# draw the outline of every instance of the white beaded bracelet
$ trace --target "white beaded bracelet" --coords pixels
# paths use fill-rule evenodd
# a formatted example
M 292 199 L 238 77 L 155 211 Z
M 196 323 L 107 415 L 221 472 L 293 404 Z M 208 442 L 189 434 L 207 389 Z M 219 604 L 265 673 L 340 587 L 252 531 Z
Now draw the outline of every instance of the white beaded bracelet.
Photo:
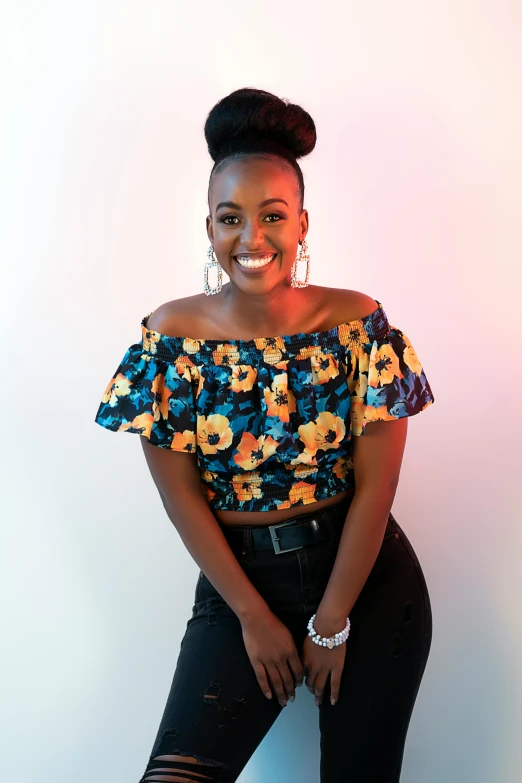
M 320 636 L 315 630 L 313 624 L 316 615 L 315 612 L 308 622 L 308 634 L 316 644 L 327 647 L 330 649 L 343 643 L 348 638 L 350 627 L 350 621 L 348 616 L 347 618 L 346 625 L 343 631 L 337 633 L 329 638 Z

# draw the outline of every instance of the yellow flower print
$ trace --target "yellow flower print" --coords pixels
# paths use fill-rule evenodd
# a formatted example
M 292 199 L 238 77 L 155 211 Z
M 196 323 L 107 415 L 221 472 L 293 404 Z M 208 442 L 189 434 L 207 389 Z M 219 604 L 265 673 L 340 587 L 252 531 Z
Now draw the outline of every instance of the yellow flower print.
M 195 366 L 188 356 L 180 355 L 175 359 L 174 364 L 177 374 L 185 380 L 190 382 L 192 381 L 193 373 Z
M 239 352 L 236 346 L 226 343 L 222 344 L 219 344 L 217 348 L 212 353 L 214 365 L 230 365 L 239 362 Z
M 309 463 L 305 464 L 302 463 L 297 465 L 294 469 L 294 475 L 297 479 L 301 480 L 309 476 L 317 473 L 318 467 L 314 457 Z
M 220 414 L 211 414 L 207 417 L 199 415 L 197 417 L 197 439 L 203 454 L 215 454 L 220 450 L 226 449 L 231 445 L 233 437 L 232 431 L 229 425 L 229 421 L 227 417 Z
M 288 377 L 286 373 L 275 375 L 270 388 L 264 388 L 264 398 L 267 405 L 267 416 L 277 416 L 282 421 L 289 422 L 289 415 L 296 411 L 296 404 L 295 397 L 291 389 L 288 388 Z
M 122 432 L 131 429 L 140 432 L 140 434 L 150 438 L 151 429 L 154 422 L 154 418 L 152 414 L 148 413 L 144 413 L 137 416 L 130 422 L 126 422 L 119 427 L 118 432 Z
M 345 434 L 346 430 L 345 424 L 343 419 L 327 411 L 322 411 L 315 420 L 307 424 L 299 426 L 298 431 L 299 437 L 305 445 L 306 450 L 314 456 L 318 449 L 323 449 L 338 448 Z
M 302 464 L 310 466 L 317 466 L 316 456 L 312 454 L 305 449 L 304 451 L 300 453 L 297 457 L 290 461 L 290 465 L 284 465 L 288 469 L 293 469 L 292 466 L 298 465 Z
M 184 451 L 188 453 L 194 453 L 196 449 L 196 437 L 194 432 L 189 430 L 175 433 L 171 445 L 171 450 Z
M 102 403 L 108 403 L 114 408 L 118 403 L 118 398 L 121 397 L 126 396 L 131 392 L 132 382 L 121 373 L 120 373 L 110 380 L 102 397 Z
M 165 387 L 165 378 L 163 374 L 158 373 L 152 382 L 151 391 L 153 395 L 152 411 L 155 421 L 159 421 L 160 417 L 167 420 L 169 409 L 169 399 L 172 393 L 169 389 Z
M 208 484 L 212 482 L 217 478 L 218 474 L 217 472 L 208 470 L 205 470 L 200 472 L 200 478 L 204 483 Z
M 183 349 L 188 353 L 196 353 L 201 349 L 201 345 L 205 343 L 205 340 L 201 340 L 189 338 L 185 338 L 183 342 Z
M 368 381 L 368 373 L 370 362 L 369 356 L 361 349 L 352 352 L 349 358 L 351 362 L 350 366 L 346 365 L 347 379 L 347 385 L 351 394 L 356 394 L 359 398 L 364 399 L 367 393 Z M 358 375 L 357 380 L 354 379 L 356 369 L 358 369 Z
M 361 320 L 357 320 L 339 325 L 338 330 L 338 338 L 341 345 L 346 345 L 353 349 L 355 349 L 363 344 L 369 342 L 369 338 Z
M 311 356 L 311 363 L 313 384 L 323 384 L 338 376 L 339 372 L 337 359 L 331 354 L 318 353 Z
M 231 374 L 229 377 L 230 384 L 229 388 L 234 392 L 249 391 L 252 389 L 257 377 L 257 369 L 249 365 L 231 365 Z
M 308 358 L 314 355 L 319 355 L 322 353 L 322 349 L 320 345 L 309 345 L 311 346 L 304 347 L 297 353 L 295 358 L 300 360 Z
M 390 415 L 386 405 L 381 406 L 377 408 L 371 405 L 367 405 L 357 396 L 350 397 L 350 407 L 351 429 L 352 434 L 357 435 L 361 435 L 364 426 L 369 422 L 383 420 L 391 420 L 397 418 Z
M 263 494 L 260 487 L 262 479 L 258 472 L 252 472 L 251 474 L 243 475 L 237 474 L 232 477 L 232 487 L 239 501 L 251 500 L 255 498 L 262 498 Z
M 344 479 L 348 473 L 353 467 L 353 459 L 344 457 L 339 457 L 335 462 L 332 471 L 338 479 Z
M 299 482 L 291 487 L 289 494 L 289 497 L 292 505 L 295 505 L 302 501 L 303 505 L 310 503 L 315 502 L 314 496 L 316 485 L 314 484 L 309 484 L 305 482 Z
M 249 432 L 244 432 L 241 441 L 233 458 L 235 463 L 246 470 L 252 470 L 267 459 L 269 457 L 274 454 L 277 448 L 278 444 L 271 436 L 260 436 L 258 439 Z
M 155 331 L 145 328 L 147 327 L 142 326 L 142 342 L 144 350 L 154 355 L 157 351 L 157 344 L 161 338 L 161 334 Z
M 395 377 L 402 379 L 404 377 L 399 365 L 399 359 L 390 343 L 384 343 L 381 347 L 372 352 L 369 363 L 368 378 L 368 384 L 375 388 L 387 384 L 393 383 Z
M 255 344 L 258 349 L 263 351 L 263 358 L 266 363 L 271 364 L 275 364 L 281 361 L 283 353 L 286 349 L 284 341 L 281 337 L 270 337 L 268 338 L 260 338 L 254 340 Z

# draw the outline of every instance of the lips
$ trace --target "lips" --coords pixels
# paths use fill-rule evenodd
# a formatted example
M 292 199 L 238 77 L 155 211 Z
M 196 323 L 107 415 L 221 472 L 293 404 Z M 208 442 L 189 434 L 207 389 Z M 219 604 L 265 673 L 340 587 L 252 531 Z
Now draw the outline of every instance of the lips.
M 253 275 L 255 276 L 265 274 L 272 265 L 277 257 L 277 253 L 273 253 L 269 261 L 262 263 L 254 265 L 245 265 L 239 262 L 235 256 L 233 257 L 236 264 L 241 273 L 249 276 Z M 253 261 L 256 259 L 252 256 L 249 260 Z
M 256 255 L 245 253 L 240 253 L 233 256 L 234 260 L 238 260 L 238 257 L 243 257 L 249 260 L 257 260 L 265 258 L 269 256 L 273 257 L 278 254 L 268 251 L 264 253 L 254 254 Z

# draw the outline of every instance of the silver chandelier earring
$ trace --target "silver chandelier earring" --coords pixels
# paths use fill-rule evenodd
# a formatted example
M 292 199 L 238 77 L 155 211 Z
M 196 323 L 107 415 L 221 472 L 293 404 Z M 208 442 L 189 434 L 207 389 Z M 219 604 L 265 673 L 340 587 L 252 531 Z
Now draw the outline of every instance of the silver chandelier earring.
M 310 258 L 307 252 L 308 248 L 304 238 L 300 247 L 298 254 L 295 259 L 291 269 L 291 287 L 303 288 L 308 286 L 309 276 Z M 306 265 L 305 280 L 299 280 L 297 276 L 297 266 L 300 261 L 306 261 Z
M 205 264 L 204 271 L 204 291 L 207 296 L 210 295 L 219 293 L 222 288 L 222 268 L 215 255 L 213 246 L 211 245 L 208 249 L 207 253 L 208 259 Z M 211 287 L 208 282 L 208 276 L 209 270 L 214 267 L 217 267 L 217 283 L 215 287 Z

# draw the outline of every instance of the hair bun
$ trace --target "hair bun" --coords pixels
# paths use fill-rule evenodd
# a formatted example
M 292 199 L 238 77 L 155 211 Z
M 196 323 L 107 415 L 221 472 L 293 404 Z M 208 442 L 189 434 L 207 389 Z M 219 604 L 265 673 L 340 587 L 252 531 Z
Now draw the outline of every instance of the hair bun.
M 316 142 L 316 129 L 312 117 L 301 107 L 266 91 L 253 88 L 240 88 L 219 101 L 211 110 L 205 122 L 204 131 L 209 153 L 214 161 L 230 153 L 236 146 L 240 149 L 242 142 L 259 140 L 260 144 L 272 142 L 285 148 L 297 159 L 309 154 L 314 149 Z

